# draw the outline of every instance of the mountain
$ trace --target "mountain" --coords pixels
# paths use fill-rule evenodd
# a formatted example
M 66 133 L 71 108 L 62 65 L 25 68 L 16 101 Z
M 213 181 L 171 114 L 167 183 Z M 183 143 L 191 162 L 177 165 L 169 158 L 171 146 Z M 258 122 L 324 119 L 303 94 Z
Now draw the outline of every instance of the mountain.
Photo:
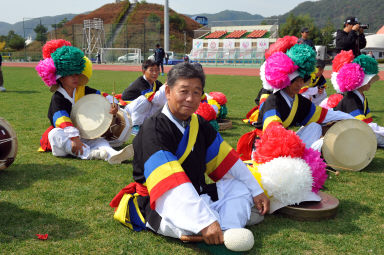
M 329 19 L 334 24 L 335 28 L 341 28 L 347 16 L 356 16 L 361 23 L 370 24 L 370 29 L 366 32 L 375 33 L 384 25 L 384 4 L 384 0 L 353 0 L 355 1 L 347 0 L 321 0 L 314 2 L 308 1 L 300 4 L 290 11 L 283 15 L 279 16 L 279 23 L 284 23 L 288 16 L 292 14 L 296 16 L 308 14 L 313 18 L 318 27 L 323 27 Z
M 14 30 L 16 34 L 20 35 L 20 36 L 24 37 L 24 32 L 25 30 L 25 35 L 26 37 L 30 36 L 35 37 L 35 33 L 33 30 L 40 22 L 45 26 L 47 27 L 49 31 L 53 30 L 52 24 L 56 24 L 66 18 L 70 20 L 78 14 L 61 14 L 63 15 L 52 16 L 48 16 L 37 18 L 25 20 L 23 25 L 23 21 L 18 22 L 14 24 L 10 24 L 5 22 L 0 22 L 0 35 L 8 35 L 9 30 Z
M 260 15 L 256 14 L 253 15 L 247 12 L 237 11 L 226 10 L 215 14 L 201 13 L 202 14 L 186 15 L 190 17 L 195 16 L 204 16 L 208 18 L 208 23 L 212 25 L 212 22 L 219 21 L 240 21 L 238 20 L 245 21 L 252 21 L 257 20 L 261 22 L 264 17 Z

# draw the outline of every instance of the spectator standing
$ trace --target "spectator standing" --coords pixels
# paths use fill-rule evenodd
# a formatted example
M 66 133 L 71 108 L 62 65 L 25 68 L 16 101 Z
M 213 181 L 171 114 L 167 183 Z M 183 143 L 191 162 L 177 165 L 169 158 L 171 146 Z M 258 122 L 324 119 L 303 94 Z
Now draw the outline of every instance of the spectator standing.
M 2 65 L 2 56 L 0 53 L 0 92 L 5 92 L 6 90 L 3 86 L 3 76 L 1 67 Z
M 372 51 L 369 51 L 369 53 L 367 55 L 375 59 L 374 55 Z
M 364 33 L 364 29 L 360 27 L 357 17 L 348 17 L 344 23 L 344 28 L 337 31 L 336 40 L 336 48 L 338 53 L 342 50 L 347 51 L 352 50 L 355 57 L 359 56 L 361 54 L 360 50 L 366 47 L 366 39 Z
M 306 27 L 305 27 L 301 29 L 301 38 L 298 39 L 297 44 L 306 44 L 310 46 L 316 51 L 313 41 L 309 39 L 309 34 L 310 32 L 308 28 Z
M 160 67 L 161 65 L 161 72 L 162 72 L 161 74 L 163 77 L 164 73 L 163 60 L 165 56 L 165 52 L 163 48 L 160 47 L 160 44 L 156 44 L 155 57 L 155 61 Z

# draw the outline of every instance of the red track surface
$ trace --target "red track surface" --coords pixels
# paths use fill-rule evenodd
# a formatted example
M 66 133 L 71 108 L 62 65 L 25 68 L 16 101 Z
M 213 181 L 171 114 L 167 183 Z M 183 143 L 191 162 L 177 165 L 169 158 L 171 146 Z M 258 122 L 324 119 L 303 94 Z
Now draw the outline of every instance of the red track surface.
M 259 68 L 248 68 L 226 67 L 210 67 L 204 66 L 205 74 L 224 75 L 250 76 L 259 76 Z M 98 64 L 94 64 L 93 67 L 94 70 L 98 70 L 121 71 L 128 71 L 141 72 L 141 66 L 137 65 L 138 66 L 130 65 L 114 65 Z M 24 62 L 3 62 L 3 66 L 22 67 L 35 67 L 38 63 Z M 330 79 L 332 71 L 330 70 L 325 70 L 324 74 L 325 78 Z M 384 80 L 384 71 L 379 71 L 380 80 Z M 165 72 L 168 72 L 172 66 L 164 66 Z

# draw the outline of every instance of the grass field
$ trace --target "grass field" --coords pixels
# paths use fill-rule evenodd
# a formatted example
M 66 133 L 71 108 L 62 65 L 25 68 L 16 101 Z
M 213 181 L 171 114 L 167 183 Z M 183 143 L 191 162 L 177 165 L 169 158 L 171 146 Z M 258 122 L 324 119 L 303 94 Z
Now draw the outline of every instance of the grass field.
M 132 166 L 130 162 L 120 165 L 110 165 L 106 162 L 93 160 L 89 161 L 67 158 L 57 158 L 48 153 L 38 153 L 37 150 L 40 137 L 49 124 L 47 113 L 51 94 L 32 68 L 3 67 L 5 81 L 6 93 L 0 93 L 0 116 L 8 120 L 17 133 L 18 143 L 18 152 L 16 160 L 8 169 L 0 172 L 0 254 L 199 254 L 204 252 L 194 245 L 182 243 L 173 239 L 155 235 L 150 232 L 133 232 L 113 220 L 113 211 L 108 205 L 110 201 L 120 189 L 132 181 Z M 319 222 L 300 222 L 285 218 L 279 215 L 268 215 L 262 223 L 251 228 L 255 237 L 255 246 L 249 254 L 384 254 L 384 205 L 383 201 L 384 165 L 384 149 L 378 149 L 376 157 L 367 168 L 360 172 L 342 172 L 340 176 L 331 175 L 326 182 L 325 191 L 340 199 L 339 213 L 335 219 Z M 221 133 L 232 146 L 236 146 L 239 136 L 252 128 L 241 123 L 241 119 L 254 104 L 254 99 L 261 85 L 260 80 L 256 77 L 218 76 L 207 76 L 207 91 L 222 91 L 227 95 L 228 101 L 229 117 L 233 122 L 234 128 Z M 111 93 L 114 81 L 118 92 L 120 92 L 131 82 L 138 77 L 139 73 L 105 71 L 95 71 L 89 86 Z M 376 82 L 368 94 L 370 106 L 375 121 L 379 124 L 384 125 L 384 96 L 383 89 L 384 81 Z M 49 234 L 48 241 L 37 240 L 36 234 Z

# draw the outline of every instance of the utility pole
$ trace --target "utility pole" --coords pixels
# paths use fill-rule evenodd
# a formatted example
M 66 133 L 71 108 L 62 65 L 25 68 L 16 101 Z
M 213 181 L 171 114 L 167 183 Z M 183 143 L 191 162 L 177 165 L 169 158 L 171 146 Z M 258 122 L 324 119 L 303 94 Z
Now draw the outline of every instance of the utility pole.
M 164 49 L 166 52 L 169 51 L 169 13 L 168 0 L 165 0 L 164 9 Z

